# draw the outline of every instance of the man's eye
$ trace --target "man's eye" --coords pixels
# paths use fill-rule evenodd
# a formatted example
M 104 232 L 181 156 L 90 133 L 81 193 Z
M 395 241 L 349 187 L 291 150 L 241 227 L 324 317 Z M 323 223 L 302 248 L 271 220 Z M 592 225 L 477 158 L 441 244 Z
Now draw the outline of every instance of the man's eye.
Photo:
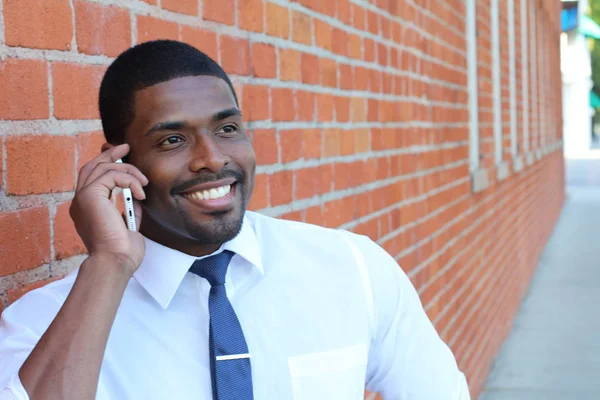
M 239 130 L 237 126 L 232 124 L 231 124 L 221 127 L 217 132 L 217 134 L 230 134 L 235 133 Z
M 178 136 L 169 136 L 161 142 L 160 143 L 159 145 L 173 145 L 181 142 L 183 140 Z

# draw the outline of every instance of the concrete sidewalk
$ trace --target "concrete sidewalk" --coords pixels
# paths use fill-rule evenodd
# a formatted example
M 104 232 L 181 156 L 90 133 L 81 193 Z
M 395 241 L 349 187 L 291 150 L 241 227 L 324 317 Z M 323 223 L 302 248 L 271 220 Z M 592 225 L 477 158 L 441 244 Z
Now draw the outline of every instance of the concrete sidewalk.
M 528 293 L 515 320 L 512 331 L 496 359 L 480 400 L 600 400 L 600 157 L 592 157 L 585 159 L 567 161 L 567 179 L 568 183 L 566 204 L 555 231 L 544 252 Z

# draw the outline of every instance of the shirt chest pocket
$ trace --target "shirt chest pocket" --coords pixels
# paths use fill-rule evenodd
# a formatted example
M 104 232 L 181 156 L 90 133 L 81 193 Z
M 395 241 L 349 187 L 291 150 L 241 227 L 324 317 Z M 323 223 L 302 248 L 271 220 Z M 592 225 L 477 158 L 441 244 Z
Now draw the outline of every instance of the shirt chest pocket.
M 362 400 L 364 396 L 364 390 L 367 361 L 367 346 L 363 344 L 334 350 L 291 357 L 288 360 L 294 400 Z

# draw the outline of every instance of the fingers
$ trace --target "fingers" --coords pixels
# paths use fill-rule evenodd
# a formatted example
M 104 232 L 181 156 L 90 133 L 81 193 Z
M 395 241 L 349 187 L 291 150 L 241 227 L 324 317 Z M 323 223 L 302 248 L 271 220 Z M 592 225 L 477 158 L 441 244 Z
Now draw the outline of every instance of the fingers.
M 88 179 L 89 176 L 99 163 L 113 163 L 128 154 L 130 149 L 128 144 L 122 144 L 105 151 L 82 167 L 79 174 L 78 179 L 77 189 L 80 189 Z
M 136 220 L 136 230 L 139 231 L 140 229 L 142 218 L 142 209 L 141 205 L 137 202 L 134 202 L 134 213 Z
M 109 197 L 111 192 L 116 188 L 130 188 L 134 198 L 138 200 L 143 200 L 146 198 L 142 182 L 134 175 L 114 169 L 109 169 L 93 181 L 83 187 L 83 189 L 92 188 L 96 188 L 103 192 L 103 197 Z
M 84 182 L 83 179 L 79 185 L 78 183 L 78 188 L 82 188 L 88 185 L 96 180 L 110 170 L 115 170 L 124 173 L 129 174 L 137 178 L 142 184 L 144 186 L 148 183 L 148 179 L 134 166 L 130 164 L 118 164 L 114 162 L 100 162 L 95 165 L 94 169 L 90 172 Z
M 134 201 L 133 203 L 135 220 L 136 226 L 136 231 L 138 231 L 139 232 L 141 224 L 142 214 L 142 208 L 138 201 Z M 125 210 L 121 215 L 122 218 L 126 226 L 127 224 L 128 226 L 128 218 Z

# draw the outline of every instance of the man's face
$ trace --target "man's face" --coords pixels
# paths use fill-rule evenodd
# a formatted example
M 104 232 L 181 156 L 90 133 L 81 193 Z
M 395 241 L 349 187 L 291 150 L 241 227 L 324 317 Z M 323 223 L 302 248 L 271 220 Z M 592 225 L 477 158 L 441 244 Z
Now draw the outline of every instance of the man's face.
M 222 243 L 234 238 L 240 230 L 244 213 L 253 189 L 256 162 L 254 152 L 244 127 L 240 113 L 231 90 L 224 80 L 211 76 L 179 77 L 136 92 L 134 100 L 135 116 L 126 133 L 126 140 L 132 148 L 127 161 L 139 168 L 148 178 L 150 183 L 145 189 L 147 198 L 143 203 L 143 216 L 141 232 L 150 238 L 166 246 L 194 255 L 202 255 L 215 250 Z

